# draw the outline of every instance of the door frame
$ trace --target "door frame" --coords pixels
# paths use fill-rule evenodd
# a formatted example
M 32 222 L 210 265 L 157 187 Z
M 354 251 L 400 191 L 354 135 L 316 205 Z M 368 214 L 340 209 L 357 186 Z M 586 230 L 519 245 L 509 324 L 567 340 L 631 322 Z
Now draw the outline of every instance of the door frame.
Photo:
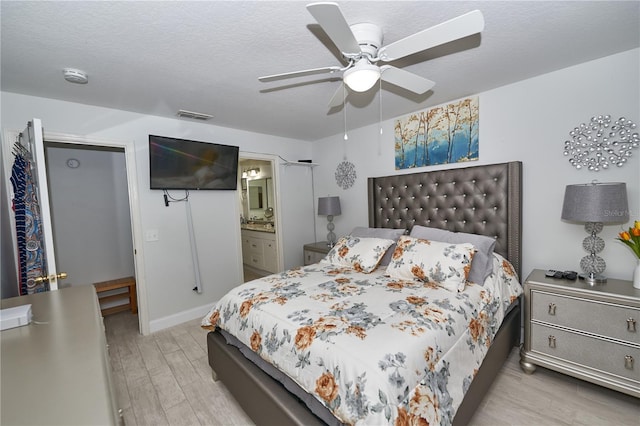
M 278 251 L 277 262 L 279 271 L 283 270 L 284 266 L 283 232 L 281 216 L 280 187 L 280 176 L 279 157 L 276 155 L 240 151 L 238 160 L 257 160 L 270 162 L 272 171 L 274 198 L 274 218 Z M 244 283 L 243 257 L 241 250 L 243 245 L 240 245 L 239 267 L 242 272 L 242 279 Z M 241 230 L 240 215 L 237 215 L 237 229 Z M 239 241 L 243 242 L 241 236 Z M 240 192 L 243 190 L 240 186 Z M 241 172 L 239 169 L 239 176 Z
M 66 143 L 65 144 L 116 148 L 124 150 L 126 167 L 132 238 L 136 284 L 136 290 L 138 301 L 138 314 L 139 330 L 141 334 L 146 335 L 150 333 L 145 273 L 142 228 L 139 200 L 137 172 L 135 152 L 135 144 L 133 140 L 123 141 L 109 140 L 69 134 L 49 132 L 44 129 L 44 142 Z M 5 170 L 5 174 L 10 173 L 11 165 L 8 160 L 13 157 L 11 153 L 11 145 L 21 131 L 4 131 L 3 155 L 6 159 L 4 166 L 10 170 Z M 16 237 L 12 234 L 13 246 L 17 247 Z M 12 225 L 15 229 L 14 217 L 11 217 Z M 16 267 L 18 262 L 16 256 Z

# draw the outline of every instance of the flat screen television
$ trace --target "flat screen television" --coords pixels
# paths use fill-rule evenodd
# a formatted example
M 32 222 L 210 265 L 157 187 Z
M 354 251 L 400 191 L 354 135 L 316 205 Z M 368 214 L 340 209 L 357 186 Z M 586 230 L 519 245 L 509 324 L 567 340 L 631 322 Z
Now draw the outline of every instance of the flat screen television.
M 238 158 L 239 148 L 235 146 L 173 138 L 153 135 L 149 135 L 150 183 L 150 189 L 159 189 L 174 190 L 178 189 L 191 190 L 237 190 L 237 185 Z

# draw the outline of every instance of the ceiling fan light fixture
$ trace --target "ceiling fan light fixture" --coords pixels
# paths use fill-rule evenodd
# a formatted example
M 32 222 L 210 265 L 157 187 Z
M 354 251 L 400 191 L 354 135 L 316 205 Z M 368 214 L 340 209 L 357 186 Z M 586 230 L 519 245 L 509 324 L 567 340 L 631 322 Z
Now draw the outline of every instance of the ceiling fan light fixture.
M 380 67 L 367 63 L 360 62 L 352 68 L 344 72 L 343 79 L 344 83 L 351 89 L 357 92 L 365 92 L 372 88 L 379 79 L 380 77 Z

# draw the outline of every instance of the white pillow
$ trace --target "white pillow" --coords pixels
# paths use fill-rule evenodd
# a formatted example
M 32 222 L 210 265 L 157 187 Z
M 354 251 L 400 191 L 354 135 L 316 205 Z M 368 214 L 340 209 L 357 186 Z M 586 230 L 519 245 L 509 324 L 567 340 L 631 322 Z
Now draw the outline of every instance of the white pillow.
M 492 256 L 496 243 L 495 238 L 476 234 L 472 234 L 460 232 L 453 232 L 441 229 L 415 225 L 411 231 L 410 236 L 421 239 L 433 240 L 455 244 L 462 243 L 469 243 L 473 245 L 477 251 L 474 257 L 468 277 L 468 281 L 474 282 L 479 285 L 483 285 L 485 280 L 493 272 L 493 265 Z
M 343 236 L 335 245 L 321 262 L 328 263 L 336 266 L 351 267 L 357 271 L 367 273 L 372 272 L 378 265 L 387 250 L 395 241 L 387 239 L 375 238 L 368 238 L 349 236 Z
M 390 239 L 394 241 L 394 243 L 387 251 L 380 262 L 380 266 L 384 266 L 388 265 L 391 259 L 391 256 L 395 248 L 395 241 L 397 241 L 400 236 L 406 234 L 406 229 L 384 228 L 356 227 L 352 231 L 350 235 L 357 237 L 365 237 L 369 238 L 372 237 L 386 239 Z
M 476 251 L 473 245 L 469 243 L 454 244 L 415 238 L 408 236 L 400 236 L 390 262 L 386 270 L 386 274 L 394 278 L 408 280 L 415 280 L 433 283 L 450 291 L 460 291 L 464 290 L 473 257 Z

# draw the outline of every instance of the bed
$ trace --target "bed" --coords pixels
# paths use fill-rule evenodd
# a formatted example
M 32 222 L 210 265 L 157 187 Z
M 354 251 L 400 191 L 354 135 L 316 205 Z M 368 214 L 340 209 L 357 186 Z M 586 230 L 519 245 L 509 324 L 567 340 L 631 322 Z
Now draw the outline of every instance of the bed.
M 337 245 L 359 255 L 340 258 L 341 250 L 333 250 L 324 261 L 257 280 L 230 291 L 203 320 L 203 325 L 213 330 L 207 335 L 209 361 L 215 380 L 221 380 L 256 424 L 410 424 L 422 420 L 443 424 L 467 424 L 514 345 L 520 344 L 521 288 L 517 281 L 521 271 L 521 192 L 522 166 L 520 162 L 505 163 L 382 177 L 368 178 L 369 212 L 369 232 L 400 230 L 409 232 L 390 243 L 364 235 L 342 238 Z M 460 268 L 476 268 L 479 250 L 466 241 L 445 241 L 430 236 L 439 229 L 456 238 L 462 235 L 488 236 L 495 243 L 487 261 L 492 271 L 481 284 L 459 285 Z M 434 286 L 434 280 L 418 281 L 402 278 L 409 271 L 416 278 L 416 267 L 408 267 L 416 253 L 437 249 L 451 254 L 448 277 Z M 388 252 L 387 265 L 376 267 L 370 253 Z M 416 354 L 405 347 L 405 340 L 417 341 L 425 349 Z M 278 316 L 297 325 L 297 331 L 275 322 Z M 411 338 L 388 338 L 382 329 Z M 357 361 L 348 367 L 338 364 L 349 357 Z M 439 263 L 424 270 L 441 272 Z M 355 248 L 373 243 L 360 253 Z M 479 317 L 487 320 L 477 328 Z M 488 320 L 484 311 L 492 311 Z

